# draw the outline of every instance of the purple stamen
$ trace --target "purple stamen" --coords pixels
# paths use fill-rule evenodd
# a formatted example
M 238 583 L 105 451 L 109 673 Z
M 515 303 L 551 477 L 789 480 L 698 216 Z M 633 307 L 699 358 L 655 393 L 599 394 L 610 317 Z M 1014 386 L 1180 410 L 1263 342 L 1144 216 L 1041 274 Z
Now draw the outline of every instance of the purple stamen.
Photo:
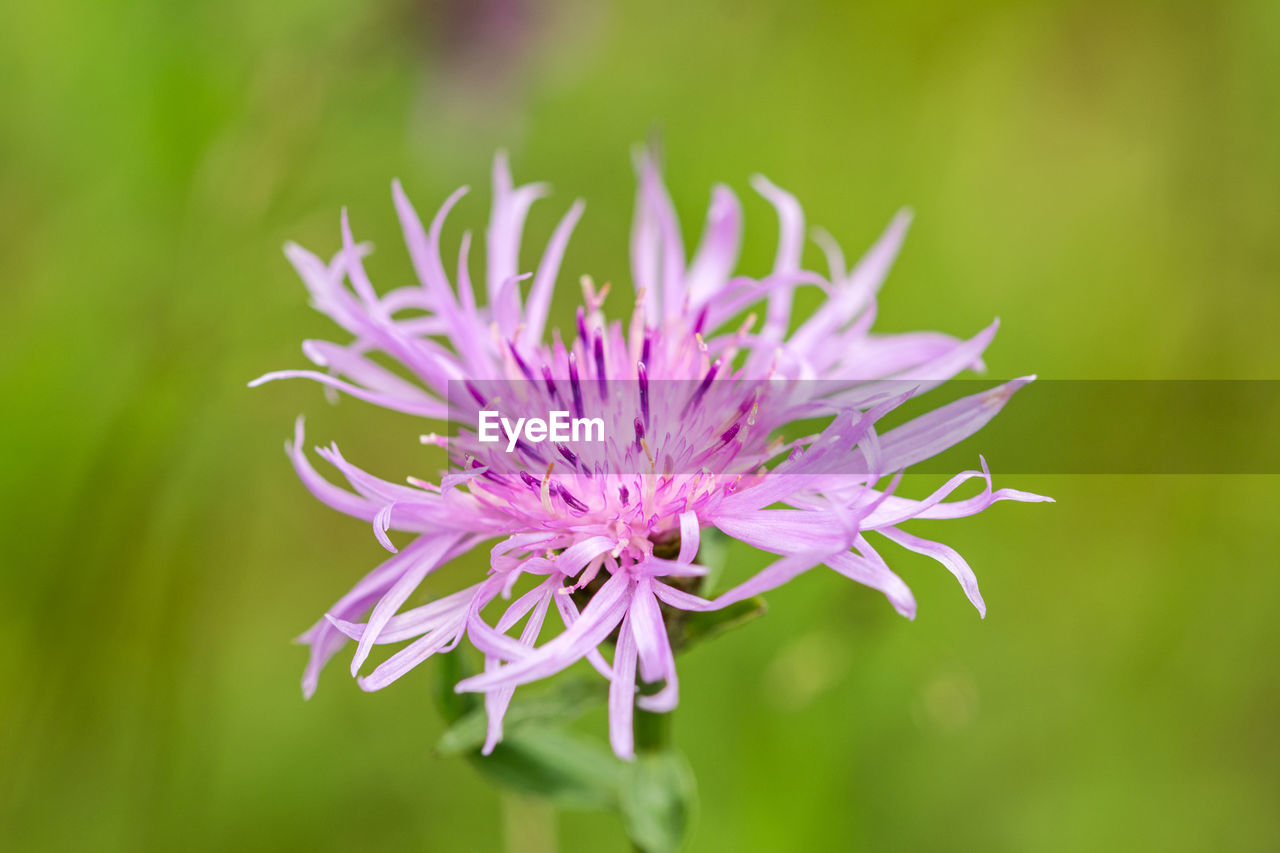
M 519 451 L 525 456 L 535 461 L 540 465 L 545 465 L 547 460 L 544 456 L 522 439 L 518 439 L 515 444 L 515 449 Z
M 705 305 L 699 313 L 692 330 L 694 334 L 699 334 L 703 331 L 706 322 L 708 318 L 708 314 L 710 305 Z
M 554 445 L 561 456 L 575 468 L 579 468 L 579 459 L 575 453 L 563 444 L 558 443 Z
M 583 412 L 582 393 L 579 378 L 579 373 L 577 363 L 576 354 L 571 352 L 568 357 L 570 383 L 573 401 L 573 412 L 575 417 L 583 417 Z
M 641 414 L 643 421 L 647 425 L 649 421 L 649 389 L 646 362 L 642 361 L 637 364 Z
M 607 392 L 607 377 L 605 367 L 603 333 L 595 338 L 594 343 L 594 355 L 598 384 L 598 388 L 601 400 L 605 399 Z
M 508 348 L 516 363 L 522 373 L 530 383 L 535 382 L 535 377 L 531 370 L 519 353 L 513 341 L 508 343 Z
M 568 506 L 580 512 L 585 512 L 589 511 L 589 507 L 573 496 L 564 485 L 552 483 L 552 488 L 555 490 Z
M 505 480 L 497 475 L 491 470 L 485 470 L 480 475 L 481 477 L 497 483 L 505 483 Z M 469 457 L 468 467 L 472 469 L 485 468 L 484 464 L 474 457 Z
M 721 361 L 718 359 L 711 364 L 706 375 L 682 411 L 682 415 L 687 414 L 698 406 L 706 392 L 714 380 L 721 365 Z
M 545 384 L 549 395 L 552 400 L 559 400 L 559 393 L 549 365 L 543 364 L 541 369 Z

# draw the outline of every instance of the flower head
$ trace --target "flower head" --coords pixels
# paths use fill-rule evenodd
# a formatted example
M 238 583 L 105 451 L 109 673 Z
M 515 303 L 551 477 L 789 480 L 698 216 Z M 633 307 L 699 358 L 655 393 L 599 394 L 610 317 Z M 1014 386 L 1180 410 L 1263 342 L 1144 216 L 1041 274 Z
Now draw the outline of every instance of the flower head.
M 985 609 L 973 572 L 954 549 L 900 530 L 904 520 L 971 516 L 999 500 L 1045 500 L 1025 492 L 993 489 L 988 469 L 959 473 L 922 501 L 893 494 L 901 472 L 979 430 L 1029 377 L 954 402 L 879 434 L 875 424 L 899 404 L 980 363 L 996 324 L 965 341 L 936 333 L 873 335 L 875 296 L 903 240 L 909 217 L 900 213 L 868 253 L 850 269 L 830 236 L 816 234 L 830 267 L 825 275 L 803 269 L 804 215 L 794 197 L 759 176 L 752 184 L 777 210 L 781 230 L 773 270 L 761 280 L 735 274 L 743 224 L 739 203 L 729 188 L 716 186 L 700 244 L 687 259 L 676 216 L 652 158 L 642 153 L 630 256 L 636 301 L 611 323 L 604 308 L 610 288 L 585 279 L 573 342 L 545 328 L 561 261 L 584 204 L 574 202 L 555 230 L 535 270 L 521 273 L 518 260 L 525 215 L 545 187 L 513 185 L 504 156 L 494 162 L 492 207 L 485 237 L 485 296 L 476 297 L 469 274 L 470 234 L 463 235 L 452 278 L 439 247 L 442 224 L 466 188 L 451 195 L 426 229 L 397 182 L 392 191 L 419 284 L 378 294 L 367 275 L 344 212 L 341 249 L 328 264 L 294 244 L 285 249 L 316 304 L 352 336 L 347 344 L 307 340 L 303 352 L 323 370 L 280 371 L 255 381 L 302 376 L 380 406 L 456 425 L 456 435 L 423 438 L 448 448 L 452 466 L 436 483 L 410 476 L 404 486 L 377 478 L 352 465 L 332 446 L 316 450 L 351 486 L 343 489 L 319 475 L 304 452 L 302 420 L 287 450 L 304 485 L 326 505 L 368 521 L 391 557 L 367 575 L 302 637 L 312 648 L 303 691 L 313 693 L 321 668 L 351 639 L 357 643 L 350 670 L 366 691 L 383 688 L 432 655 L 467 639 L 485 656 L 485 670 L 457 684 L 459 691 L 483 691 L 490 720 L 486 752 L 499 742 L 504 714 L 516 687 L 555 674 L 584 658 L 610 682 L 610 734 L 615 753 L 631 756 L 633 707 L 670 711 L 679 698 L 670 622 L 684 612 L 721 608 L 765 592 L 820 564 L 882 592 L 898 612 L 913 618 L 915 599 L 868 539 L 872 533 L 943 563 L 981 614 Z M 701 586 L 700 540 L 712 528 L 779 557 L 755 576 L 711 598 Z M 412 609 L 401 609 L 428 574 L 480 544 L 494 541 L 488 573 L 466 588 Z M 801 323 L 792 324 L 793 294 L 801 286 L 821 288 L 827 299 Z M 796 420 L 828 417 L 819 432 L 788 441 L 780 433 Z M 373 644 L 404 646 L 361 677 Z M 985 486 L 976 497 L 946 501 L 961 484 L 979 477 Z M 401 362 L 413 379 L 391 372 L 369 356 L 377 352 Z M 392 529 L 416 535 L 398 552 L 387 534 Z M 564 628 L 540 643 L 550 613 Z M 556 413 L 575 422 L 574 431 L 557 432 Z M 662 688 L 637 696 L 637 679 Z M 519 428 L 544 413 L 540 430 Z

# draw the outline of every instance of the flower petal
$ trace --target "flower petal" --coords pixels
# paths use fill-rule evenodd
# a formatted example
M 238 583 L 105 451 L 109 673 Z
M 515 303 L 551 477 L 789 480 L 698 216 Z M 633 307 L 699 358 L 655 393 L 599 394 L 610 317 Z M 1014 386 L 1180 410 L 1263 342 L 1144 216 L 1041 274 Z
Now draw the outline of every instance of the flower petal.
M 611 577 L 596 593 L 573 625 L 522 660 L 507 664 L 491 672 L 481 673 L 463 680 L 456 687 L 457 692 L 477 692 L 490 690 L 505 685 L 519 685 L 546 677 L 564 669 L 594 649 L 615 629 L 625 614 L 629 599 L 627 595 L 631 582 L 626 573 L 620 572 Z
M 932 557 L 947 568 L 960 583 L 968 599 L 978 611 L 981 617 L 985 618 L 986 606 L 979 590 L 977 578 L 968 564 L 960 554 L 945 544 L 917 537 L 895 528 L 885 528 L 878 531 L 887 538 L 914 552 Z
M 351 675 L 357 676 L 373 645 L 398 609 L 428 574 L 443 565 L 443 558 L 460 537 L 457 533 L 434 535 L 424 535 L 412 544 L 421 546 L 411 551 L 407 548 L 403 554 L 410 557 L 406 562 L 403 573 L 373 608 L 351 664 Z
M 637 647 L 634 636 L 629 626 L 630 614 L 623 617 L 615 655 L 608 699 L 610 742 L 615 754 L 623 760 L 631 760 L 634 756 L 634 732 L 633 727 Z

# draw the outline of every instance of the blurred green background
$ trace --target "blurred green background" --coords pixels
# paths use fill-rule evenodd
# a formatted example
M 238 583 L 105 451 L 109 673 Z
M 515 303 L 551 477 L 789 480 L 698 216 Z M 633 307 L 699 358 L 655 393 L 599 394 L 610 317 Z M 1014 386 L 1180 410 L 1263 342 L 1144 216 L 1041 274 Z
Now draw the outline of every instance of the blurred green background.
M 6 3 L 0 45 L 0 401 L 0 597 L 0 846 L 10 850 L 500 850 L 504 810 L 468 763 L 430 755 L 442 724 L 430 699 L 432 664 L 380 695 L 361 694 L 337 658 L 310 704 L 299 695 L 304 650 L 288 644 L 383 553 L 363 523 L 338 517 L 305 494 L 280 451 L 297 413 L 307 412 L 312 443 L 338 439 L 348 457 L 394 480 L 419 461 L 415 423 L 295 382 L 249 392 L 244 382 L 269 369 L 302 365 L 299 341 L 336 332 L 307 302 L 279 247 L 289 238 L 327 256 L 338 247 L 338 208 L 349 205 L 357 234 L 378 244 L 371 271 L 383 288 L 409 280 L 387 184 L 398 175 L 423 212 L 462 182 L 474 185 L 448 237 L 483 225 L 492 152 L 506 146 L 518 180 L 551 180 L 557 193 L 533 209 L 528 246 L 539 245 L 574 196 L 589 200 L 564 271 L 625 283 L 632 185 L 628 146 L 658 133 L 686 236 L 700 229 L 711 183 L 723 179 L 742 192 L 748 219 L 745 269 L 763 273 L 775 249 L 772 211 L 745 186 L 756 170 L 784 186 L 856 257 L 902 203 L 916 208 L 916 224 L 883 296 L 880 329 L 973 333 L 997 314 L 1005 323 L 987 357 L 991 375 L 1060 378 L 1277 378 L 1279 365 L 1280 3 L 1260 2 L 844 3 L 358 3 L 330 1 Z M 701 802 L 692 850 L 1273 850 L 1280 847 L 1280 639 L 1276 477 L 1002 477 L 996 482 L 1056 495 L 1057 505 L 1001 505 L 975 519 L 915 526 L 964 552 L 980 576 L 991 614 L 980 622 L 951 578 L 931 561 L 884 546 L 921 601 L 916 623 L 902 621 L 876 593 L 817 571 L 771 596 L 771 615 L 686 657 L 675 737 L 699 774 Z M 617 817 L 583 812 L 559 819 L 561 850 L 625 850 Z M 562 321 L 575 292 L 565 276 Z

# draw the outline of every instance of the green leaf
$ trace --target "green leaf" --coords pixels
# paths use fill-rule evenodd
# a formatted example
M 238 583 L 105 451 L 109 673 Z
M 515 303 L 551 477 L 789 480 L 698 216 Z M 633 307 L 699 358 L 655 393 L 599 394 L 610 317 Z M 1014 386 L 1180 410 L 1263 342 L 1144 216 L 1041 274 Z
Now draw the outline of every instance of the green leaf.
M 691 613 L 683 621 L 677 644 L 682 651 L 695 644 L 708 640 L 764 615 L 767 611 L 767 604 L 761 596 L 754 596 L 719 610 Z
M 519 733 L 522 728 L 531 723 L 550 722 L 564 723 L 575 719 L 590 708 L 604 701 L 607 697 L 608 685 L 601 681 L 574 680 L 565 682 L 550 689 L 524 696 L 519 693 L 510 705 L 504 719 L 504 734 L 508 737 Z M 457 755 L 480 749 L 485 740 L 487 731 L 487 715 L 482 705 L 477 705 L 461 716 L 455 719 L 436 744 L 436 752 L 443 756 Z
M 561 730 L 530 725 L 516 735 L 505 738 L 488 757 L 473 753 L 472 760 L 478 770 L 496 784 L 522 793 L 545 797 L 558 806 L 567 808 L 604 809 L 618 808 L 625 766 L 606 748 L 589 738 Z
M 624 770 L 620 805 L 628 836 L 636 847 L 648 853 L 670 853 L 681 850 L 696 807 L 696 790 L 693 775 L 684 757 L 672 749 L 658 752 L 642 753 Z

